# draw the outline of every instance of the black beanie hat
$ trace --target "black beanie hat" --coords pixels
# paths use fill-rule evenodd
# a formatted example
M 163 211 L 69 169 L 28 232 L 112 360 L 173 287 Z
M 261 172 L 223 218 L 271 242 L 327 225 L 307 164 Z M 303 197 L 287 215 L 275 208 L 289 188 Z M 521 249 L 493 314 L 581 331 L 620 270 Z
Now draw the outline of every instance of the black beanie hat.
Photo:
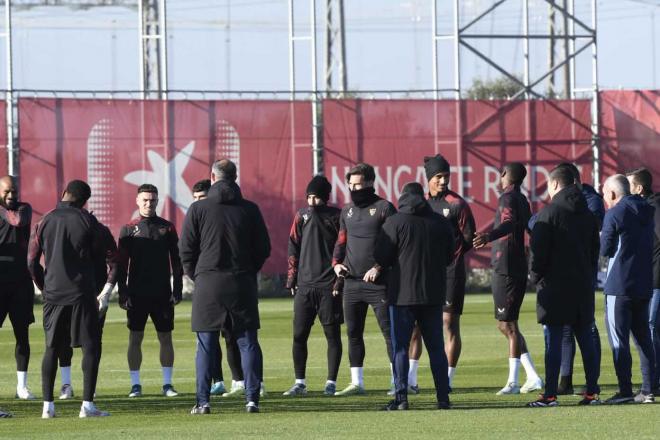
M 424 165 L 427 181 L 439 173 L 450 172 L 450 166 L 448 161 L 442 156 L 438 154 L 438 155 L 432 157 L 428 156 L 424 157 Z
M 312 194 L 320 198 L 325 202 L 329 200 L 332 187 L 329 181 L 323 176 L 317 175 L 312 178 L 307 187 L 306 192 L 306 196 Z

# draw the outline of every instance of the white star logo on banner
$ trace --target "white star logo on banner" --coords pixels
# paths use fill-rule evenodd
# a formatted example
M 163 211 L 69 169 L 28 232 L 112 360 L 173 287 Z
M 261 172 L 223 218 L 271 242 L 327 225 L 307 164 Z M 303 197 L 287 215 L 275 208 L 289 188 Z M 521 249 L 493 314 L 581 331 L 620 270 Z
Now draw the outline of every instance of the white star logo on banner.
M 130 172 L 123 177 L 125 181 L 134 185 L 138 186 L 144 183 L 150 183 L 156 186 L 159 192 L 159 203 L 157 207 L 157 215 L 161 216 L 165 203 L 165 199 L 169 197 L 175 205 L 185 213 L 194 200 L 191 192 L 187 184 L 183 178 L 183 173 L 189 162 L 195 146 L 195 142 L 191 141 L 184 149 L 177 153 L 171 161 L 167 162 L 163 157 L 153 150 L 148 150 L 146 155 L 152 170 L 140 170 Z

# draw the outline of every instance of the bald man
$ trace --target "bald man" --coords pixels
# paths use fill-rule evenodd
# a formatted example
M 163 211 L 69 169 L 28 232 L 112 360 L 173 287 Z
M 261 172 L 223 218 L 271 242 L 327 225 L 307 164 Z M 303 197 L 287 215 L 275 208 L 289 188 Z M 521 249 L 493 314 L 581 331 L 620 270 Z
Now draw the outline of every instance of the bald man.
M 0 179 L 0 328 L 8 315 L 12 325 L 16 341 L 15 350 L 15 356 L 17 368 L 17 382 L 16 397 L 25 400 L 31 400 L 35 398 L 27 387 L 27 373 L 30 356 L 30 347 L 28 335 L 29 325 L 34 322 L 33 308 L 34 288 L 27 266 L 27 251 L 30 233 L 32 210 L 30 204 L 18 202 L 18 186 L 15 178 L 11 176 L 5 176 Z

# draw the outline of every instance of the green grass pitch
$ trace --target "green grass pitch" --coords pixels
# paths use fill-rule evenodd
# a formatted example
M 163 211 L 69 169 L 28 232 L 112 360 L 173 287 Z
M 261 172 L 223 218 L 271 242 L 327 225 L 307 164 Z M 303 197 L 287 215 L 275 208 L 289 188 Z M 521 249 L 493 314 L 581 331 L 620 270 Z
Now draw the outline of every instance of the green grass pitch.
M 104 348 L 96 399 L 99 408 L 110 411 L 113 416 L 103 419 L 78 419 L 82 382 L 79 350 L 75 349 L 72 375 L 76 398 L 72 401 L 56 402 L 58 419 L 41 420 L 40 368 L 44 337 L 41 325 L 41 306 L 35 306 L 36 323 L 31 328 L 32 355 L 28 384 L 39 399 L 30 403 L 13 399 L 16 380 L 13 352 L 14 341 L 9 320 L 0 331 L 0 408 L 13 412 L 14 419 L 0 419 L 0 438 L 15 439 L 29 438 L 67 439 L 188 438 L 357 438 L 361 439 L 412 438 L 660 438 L 660 405 L 641 405 L 577 407 L 578 397 L 562 397 L 557 408 L 529 409 L 523 406 L 536 395 L 496 397 L 495 393 L 506 381 L 508 369 L 506 341 L 496 330 L 490 295 L 468 295 L 462 322 L 463 350 L 451 397 L 454 409 L 450 411 L 435 411 L 428 359 L 424 353 L 420 367 L 422 394 L 410 397 L 411 411 L 395 413 L 380 412 L 379 408 L 386 403 L 390 372 L 383 341 L 370 311 L 366 333 L 367 353 L 365 365 L 366 396 L 337 398 L 321 396 L 326 374 L 325 343 L 321 329 L 316 325 L 310 338 L 307 384 L 311 394 L 303 398 L 285 398 L 280 394 L 294 382 L 291 354 L 292 300 L 286 299 L 261 301 L 262 326 L 260 340 L 264 353 L 264 372 L 268 395 L 261 403 L 261 414 L 245 414 L 243 401 L 213 398 L 211 416 L 192 416 L 188 413 L 194 402 L 194 369 L 195 339 L 190 330 L 190 302 L 177 305 L 174 339 L 176 353 L 174 383 L 181 395 L 175 399 L 160 396 L 161 379 L 156 335 L 150 323 L 144 336 L 142 376 L 144 397 L 132 400 L 127 397 L 130 387 L 126 356 L 128 332 L 123 311 L 111 303 L 104 335 Z M 534 309 L 535 296 L 526 296 L 520 324 L 539 372 L 543 374 L 543 343 L 541 327 L 536 323 Z M 599 293 L 597 319 L 603 340 L 601 384 L 605 398 L 615 392 L 615 378 L 602 315 L 602 297 Z M 344 352 L 338 385 L 342 389 L 349 380 L 346 340 L 344 331 Z M 634 383 L 640 382 L 637 354 L 633 353 Z M 575 378 L 577 384 L 584 382 L 578 353 Z M 223 359 L 224 379 L 230 379 L 230 371 Z

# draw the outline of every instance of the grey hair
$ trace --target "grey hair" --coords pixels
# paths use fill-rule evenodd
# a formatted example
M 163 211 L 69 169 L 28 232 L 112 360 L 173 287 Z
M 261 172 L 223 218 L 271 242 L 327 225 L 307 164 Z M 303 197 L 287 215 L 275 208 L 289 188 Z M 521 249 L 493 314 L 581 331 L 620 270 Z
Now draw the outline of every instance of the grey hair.
M 211 170 L 217 180 L 222 180 L 235 181 L 237 177 L 237 169 L 235 163 L 228 159 L 221 159 L 214 162 L 212 166 Z
M 612 191 L 613 191 L 618 198 L 630 195 L 630 185 L 628 179 L 622 174 L 614 174 L 606 179 L 603 187 L 608 187 Z

